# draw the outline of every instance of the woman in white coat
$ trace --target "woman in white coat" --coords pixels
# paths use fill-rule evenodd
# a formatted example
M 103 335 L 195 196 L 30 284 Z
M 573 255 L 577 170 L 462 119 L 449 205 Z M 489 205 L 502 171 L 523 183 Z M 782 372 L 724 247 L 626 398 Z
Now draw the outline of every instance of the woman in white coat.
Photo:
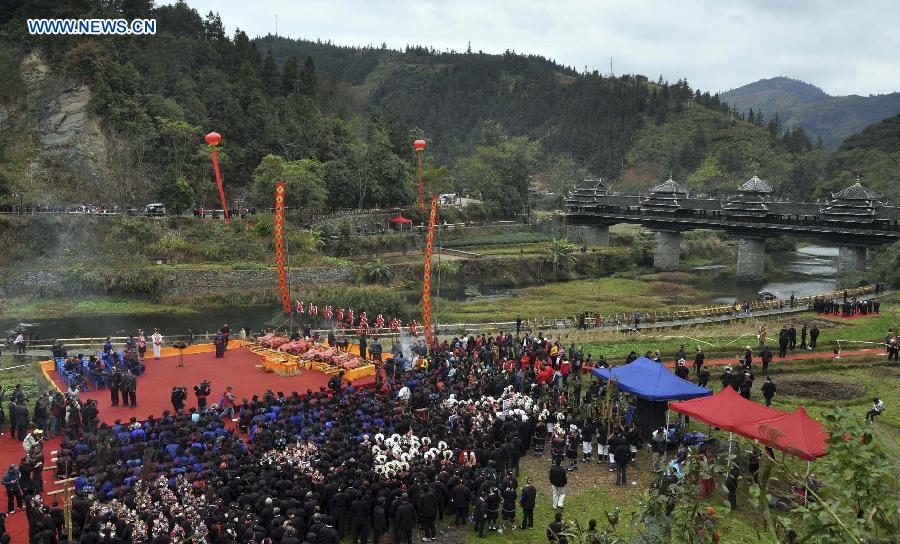
M 163 339 L 161 334 L 157 328 L 151 338 L 154 359 L 159 359 L 161 355 L 161 350 Z

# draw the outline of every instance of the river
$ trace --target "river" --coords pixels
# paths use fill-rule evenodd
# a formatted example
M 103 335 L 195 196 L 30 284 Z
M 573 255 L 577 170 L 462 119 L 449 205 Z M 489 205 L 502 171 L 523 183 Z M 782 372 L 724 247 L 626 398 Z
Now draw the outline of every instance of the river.
M 724 266 L 699 267 L 693 270 L 697 275 L 692 284 L 703 290 L 720 293 L 713 301 L 721 303 L 730 303 L 736 300 L 754 300 L 760 291 L 768 291 L 780 298 L 786 299 L 793 295 L 797 297 L 820 294 L 835 290 L 837 285 L 838 248 L 815 246 L 806 246 L 795 251 L 779 255 L 781 269 L 790 276 L 790 280 L 763 281 L 739 284 L 734 281 L 733 277 L 723 272 Z
M 88 337 L 123 336 L 130 334 L 137 334 L 138 329 L 143 329 L 148 336 L 153 332 L 154 327 L 159 327 L 163 335 L 187 335 L 189 327 L 197 334 L 215 332 L 225 323 L 235 330 L 246 325 L 257 331 L 262 325 L 278 319 L 280 307 L 272 306 L 253 306 L 249 307 L 228 307 L 212 310 L 206 310 L 188 314 L 167 314 L 101 315 L 29 321 L 29 330 L 33 338 L 47 339 Z M 0 331 L 7 331 L 17 326 L 15 321 L 1 321 Z
M 227 307 L 214 310 L 206 310 L 184 315 L 154 314 L 73 317 L 32 321 L 29 329 L 35 339 L 118 336 L 137 333 L 142 328 L 149 335 L 155 327 L 159 327 L 164 335 L 185 335 L 190 327 L 197 334 L 215 331 L 226 322 L 234 329 L 246 325 L 257 331 L 263 325 L 280 325 L 284 317 L 275 305 L 251 307 Z M 738 285 L 722 265 L 693 268 L 694 278 L 691 283 L 702 291 L 718 293 L 714 302 L 730 303 L 736 300 L 753 300 L 760 291 L 770 291 L 780 298 L 799 297 L 833 291 L 836 287 L 838 248 L 807 246 L 782 256 L 781 268 L 790 274 L 791 280 L 765 281 Z M 471 298 L 475 296 L 511 296 L 516 290 L 485 288 L 480 290 L 445 290 L 441 296 L 456 300 Z M 0 321 L 0 331 L 5 332 L 17 327 L 16 321 Z M 414 304 L 419 300 L 417 294 L 409 303 Z

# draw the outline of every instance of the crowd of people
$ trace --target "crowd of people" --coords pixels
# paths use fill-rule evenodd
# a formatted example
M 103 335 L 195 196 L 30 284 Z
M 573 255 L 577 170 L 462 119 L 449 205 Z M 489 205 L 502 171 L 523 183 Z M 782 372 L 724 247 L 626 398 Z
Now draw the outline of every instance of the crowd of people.
M 541 499 L 533 482 L 519 480 L 520 459 L 529 452 L 549 456 L 550 507 L 564 508 L 567 474 L 593 458 L 618 472 L 620 484 L 643 439 L 633 419 L 626 422 L 627 400 L 616 395 L 608 413 L 599 408 L 606 396 L 599 381 L 580 389 L 584 353 L 541 337 L 516 337 L 509 333 L 495 337 L 472 337 L 443 343 L 428 358 L 420 348 L 404 359 L 400 353 L 383 366 L 375 388 L 359 388 L 341 380 L 315 391 L 285 393 L 273 391 L 238 401 L 227 387 L 217 404 L 206 402 L 213 392 L 208 381 L 194 387 L 195 407 L 184 387 L 173 391 L 171 412 L 101 424 L 97 403 L 80 401 L 78 385 L 38 400 L 49 411 L 36 430 L 21 437 L 26 456 L 4 476 L 11 514 L 25 508 L 32 543 L 57 542 L 68 529 L 60 520 L 58 503 L 46 505 L 40 497 L 45 438 L 63 434 L 56 456 L 55 477 L 75 479 L 71 529 L 79 542 L 174 542 L 186 536 L 200 542 L 334 543 L 349 534 L 355 542 L 377 542 L 388 533 L 397 542 L 410 543 L 416 530 L 426 542 L 437 538 L 437 524 L 469 525 L 476 534 L 530 529 Z M 14 391 L 17 408 L 25 397 Z
M 238 400 L 229 385 L 216 391 L 209 380 L 193 386 L 173 386 L 171 411 L 102 424 L 97 403 L 80 401 L 79 379 L 70 380 L 68 392 L 43 395 L 34 414 L 35 431 L 27 434 L 28 418 L 19 411 L 26 399 L 18 390 L 10 395 L 11 420 L 15 403 L 15 433 L 26 451 L 21 463 L 4 476 L 10 513 L 25 508 L 32 543 L 55 543 L 65 535 L 58 504 L 46 505 L 40 496 L 45 439 L 63 434 L 56 456 L 55 477 L 73 479 L 75 490 L 71 511 L 71 529 L 77 542 L 166 542 L 334 544 L 349 536 L 354 543 L 380 542 L 389 535 L 395 543 L 411 544 L 417 530 L 423 541 L 435 541 L 439 525 L 469 526 L 475 534 L 533 529 L 535 508 L 553 508 L 558 512 L 546 533 L 551 542 L 565 542 L 563 513 L 569 476 L 590 463 L 615 473 L 617 485 L 629 485 L 628 471 L 649 443 L 650 467 L 663 478 L 677 477 L 693 448 L 661 428 L 645 434 L 632 398 L 596 379 L 582 379 L 585 369 L 606 365 L 605 359 L 539 335 L 505 333 L 494 336 L 471 336 L 445 341 L 428 353 L 420 343 L 406 353 L 395 342 L 391 357 L 378 367 L 374 388 L 360 388 L 338 376 L 317 390 L 284 392 L 271 389 L 262 394 Z M 128 377 L 147 371 L 139 340 L 130 338 L 121 354 L 105 345 L 99 376 L 111 392 L 111 405 L 118 404 L 116 372 Z M 725 366 L 720 382 L 749 398 L 753 382 L 753 350 L 748 345 L 739 365 Z M 702 350 L 697 346 L 691 371 L 683 345 L 675 355 L 677 376 L 707 385 L 711 375 Z M 534 481 L 520 481 L 520 460 L 528 454 L 546 460 L 549 497 L 540 497 Z M 123 403 L 134 406 L 134 387 L 119 385 Z M 216 351 L 224 354 L 230 332 L 225 326 L 217 338 Z M 768 405 L 777 391 L 770 377 L 761 388 Z M 86 381 L 93 378 L 91 357 L 79 367 Z M 765 346 L 760 354 L 764 367 L 773 356 Z M 373 338 L 367 347 L 381 355 L 381 344 Z M 672 465 L 663 462 L 669 449 L 676 449 Z M 662 363 L 660 352 L 646 354 Z M 730 476 L 734 488 L 740 474 Z
M 841 300 L 837 299 L 828 299 L 816 297 L 810 303 L 810 308 L 821 314 L 832 314 L 847 317 L 880 313 L 880 307 L 881 303 L 879 299 L 875 298 L 860 300 L 854 297 L 845 297 Z

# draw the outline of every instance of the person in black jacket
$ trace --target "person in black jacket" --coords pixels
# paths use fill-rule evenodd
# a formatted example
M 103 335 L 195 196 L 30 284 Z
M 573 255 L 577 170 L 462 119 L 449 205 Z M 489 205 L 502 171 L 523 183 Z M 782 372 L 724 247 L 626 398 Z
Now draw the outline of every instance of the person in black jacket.
M 469 489 L 461 480 L 452 490 L 450 494 L 450 500 L 451 506 L 454 512 L 454 525 L 459 526 L 464 525 L 468 511 L 471 494 Z
M 616 447 L 614 451 L 614 457 L 617 473 L 617 485 L 624 486 L 627 482 L 627 474 L 626 469 L 631 457 L 631 452 L 627 441 L 620 437 L 617 441 Z
M 350 525 L 352 538 L 351 541 L 354 544 L 366 544 L 368 540 L 368 536 L 370 515 L 370 503 L 360 492 L 355 492 L 349 508 Z
M 581 433 L 583 461 L 586 463 L 590 461 L 593 447 L 593 438 L 596 431 L 596 424 L 592 418 L 588 417 L 585 422 Z
M 337 530 L 334 526 L 334 519 L 330 516 L 326 516 L 324 523 L 324 527 L 318 532 L 318 540 L 319 544 L 340 544 L 340 538 Z
M 760 355 L 762 363 L 762 368 L 764 373 L 768 371 L 768 367 L 771 362 L 773 358 L 773 355 L 771 351 L 768 346 L 764 346 L 764 347 Z
M 765 406 L 771 406 L 772 398 L 775 396 L 777 389 L 775 384 L 769 376 L 763 384 L 761 390 L 762 388 L 762 393 L 765 400 Z
M 565 497 L 565 487 L 567 484 L 567 470 L 561 466 L 561 460 L 555 460 L 553 465 L 549 471 L 549 479 L 552 489 L 552 504 L 554 509 L 562 509 Z
M 699 374 L 700 369 L 705 361 L 705 355 L 699 346 L 697 346 L 693 364 L 695 374 Z
M 388 528 L 387 514 L 385 506 L 386 500 L 384 496 L 379 496 L 372 511 L 373 543 L 380 544 L 381 541 Z
M 811 350 L 816 348 L 816 343 L 820 333 L 818 326 L 814 323 L 810 331 L 810 340 L 809 347 Z
M 423 541 L 434 541 L 436 537 L 435 519 L 438 511 L 438 503 L 436 498 L 430 487 L 426 487 L 420 495 L 418 499 L 418 507 L 417 512 L 420 525 L 424 533 Z
M 495 531 L 497 530 L 497 521 L 499 517 L 499 512 L 501 504 L 501 498 L 498 490 L 494 487 L 492 487 L 486 498 L 487 504 L 487 509 L 486 522 L 488 525 L 490 530 Z
M 114 368 L 114 369 L 107 379 L 107 383 L 110 391 L 111 399 L 111 406 L 118 406 L 119 402 L 119 393 L 122 382 L 122 374 L 118 368 Z M 128 403 L 123 393 L 123 404 Z
M 562 518 L 562 513 L 558 511 L 555 515 L 554 520 L 548 527 L 547 532 L 547 538 L 549 543 L 554 544 L 567 544 L 567 539 L 563 533 L 565 528 Z
M 349 524 L 349 511 L 351 500 L 351 496 L 342 485 L 335 494 L 332 495 L 328 505 L 330 513 L 334 521 L 335 527 L 339 536 L 339 540 L 342 540 Z
M 520 504 L 523 511 L 523 515 L 521 529 L 533 528 L 533 514 L 536 503 L 536 497 L 537 491 L 530 478 L 526 478 L 526 483 L 521 492 Z
M 788 331 L 786 327 L 782 327 L 779 333 L 779 337 L 778 341 L 779 345 L 779 357 L 784 358 L 786 354 L 790 340 Z
M 416 511 L 413 505 L 409 503 L 409 496 L 405 493 L 401 497 L 401 504 L 398 506 L 394 516 L 394 543 L 397 544 L 403 543 L 408 544 L 412 544 L 412 533 L 418 521 Z
M 516 502 L 517 496 L 515 487 L 508 485 L 501 491 L 501 497 L 502 503 L 501 508 L 502 512 L 501 517 L 501 525 L 498 532 L 502 533 L 504 529 L 506 529 L 508 524 L 511 530 L 515 530 L 516 526 L 515 520 L 516 508 Z
M 698 386 L 703 387 L 707 387 L 708 382 L 710 377 L 710 373 L 708 368 L 706 365 L 702 365 L 698 372 Z
M 474 520 L 474 528 L 480 538 L 486 538 L 484 533 L 487 515 L 487 504 L 486 491 L 483 491 L 475 500 L 474 510 L 473 514 Z

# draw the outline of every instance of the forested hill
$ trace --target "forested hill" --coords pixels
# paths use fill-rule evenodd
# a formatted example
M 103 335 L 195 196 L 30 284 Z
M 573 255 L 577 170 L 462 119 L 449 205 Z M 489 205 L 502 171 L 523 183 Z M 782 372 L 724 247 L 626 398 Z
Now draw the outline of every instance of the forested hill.
M 269 207 L 274 179 L 287 182 L 290 206 L 333 208 L 409 205 L 415 198 L 415 158 L 409 142 L 418 137 L 427 138 L 426 175 L 430 193 L 466 189 L 485 202 L 472 213 L 509 217 L 522 212 L 532 184 L 560 195 L 587 176 L 600 176 L 631 190 L 642 190 L 670 174 L 705 193 L 728 192 L 755 173 L 761 175 L 780 191 L 816 195 L 828 184 L 827 152 L 816 148 L 801 129 L 787 131 L 773 120 L 747 119 L 709 94 L 690 88 L 687 82 L 650 81 L 642 75 L 607 76 L 581 72 L 542 57 L 474 52 L 439 52 L 420 46 L 397 52 L 383 47 L 358 48 L 268 36 L 253 40 L 239 30 L 228 36 L 217 14 L 202 15 L 182 1 L 157 7 L 152 0 L 45 2 L 18 1 L 0 15 L 0 205 L 18 201 L 33 204 L 94 203 L 123 206 L 162 201 L 174 210 L 218 203 L 203 135 L 213 129 L 223 135 L 220 160 L 230 198 Z M 157 35 L 144 37 L 26 36 L 25 17 L 85 17 L 152 17 L 158 21 Z
M 900 92 L 880 95 L 860 96 L 856 95 L 840 96 L 830 96 L 821 89 L 805 82 L 784 77 L 761 80 L 721 94 L 722 100 L 733 105 L 746 116 L 753 110 L 755 116 L 761 112 L 768 118 L 778 115 L 783 125 L 788 127 L 801 126 L 815 139 L 820 136 L 827 150 L 837 149 L 843 140 L 870 125 L 900 113 Z
M 621 173 L 624 159 L 636 133 L 648 118 L 661 125 L 670 112 L 680 112 L 689 101 L 723 113 L 728 110 L 714 97 L 691 89 L 685 81 L 649 83 L 645 76 L 605 77 L 596 72 L 582 73 L 539 56 L 525 56 L 510 52 L 500 55 L 477 52 L 441 52 L 423 47 L 409 47 L 403 52 L 380 48 L 349 48 L 309 41 L 268 36 L 254 40 L 260 51 L 271 51 L 276 63 L 311 57 L 322 79 L 355 84 L 370 97 L 371 104 L 398 114 L 406 123 L 422 128 L 434 144 L 433 151 L 439 159 L 450 162 L 474 149 L 482 122 L 487 119 L 495 120 L 510 134 L 540 141 L 547 152 L 570 158 L 596 175 L 615 178 Z
M 834 190 L 844 187 L 859 175 L 864 184 L 873 188 L 883 194 L 886 199 L 897 201 L 896 196 L 900 190 L 900 114 L 871 126 L 859 133 L 847 138 L 838 150 L 834 152 L 830 158 L 822 186 L 822 190 Z

